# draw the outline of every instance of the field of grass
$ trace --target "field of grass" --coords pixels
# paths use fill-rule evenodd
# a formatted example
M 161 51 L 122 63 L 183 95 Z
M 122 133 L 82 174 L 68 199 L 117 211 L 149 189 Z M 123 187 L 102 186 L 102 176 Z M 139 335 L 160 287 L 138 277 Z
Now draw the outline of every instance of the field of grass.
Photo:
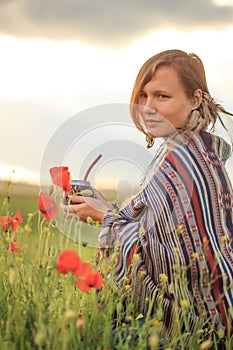
M 56 264 L 61 253 L 67 250 L 75 251 L 84 262 L 90 262 L 93 269 L 97 269 L 96 262 L 97 246 L 86 244 L 85 238 L 98 234 L 99 227 L 92 227 L 85 224 L 79 225 L 77 229 L 83 234 L 82 239 L 76 242 L 65 235 L 51 222 L 44 219 L 37 207 L 37 189 L 10 189 L 6 186 L 7 191 L 1 191 L 0 216 L 9 215 L 13 216 L 19 208 L 23 217 L 23 221 L 14 232 L 11 227 L 1 227 L 0 238 L 0 350 L 69 350 L 146 349 L 159 349 L 161 338 L 161 308 L 152 320 L 148 318 L 142 323 L 141 315 L 135 315 L 133 311 L 133 305 L 128 305 L 130 312 L 124 313 L 124 290 L 117 290 L 109 275 L 113 268 L 110 263 L 103 274 L 103 287 L 100 291 L 93 287 L 89 292 L 82 292 L 75 283 L 76 278 L 72 273 L 62 274 L 56 269 Z M 188 331 L 179 333 L 176 338 L 169 340 L 163 340 L 163 350 L 173 350 L 218 349 L 218 345 L 214 341 L 209 334 L 205 334 L 202 329 L 197 329 L 196 333 L 192 335 L 188 346 L 185 340 L 190 335 Z M 9 251 L 12 242 L 17 242 L 16 251 Z M 231 345 L 226 343 L 226 350 L 231 350 Z M 113 320 L 115 327 L 113 333 Z

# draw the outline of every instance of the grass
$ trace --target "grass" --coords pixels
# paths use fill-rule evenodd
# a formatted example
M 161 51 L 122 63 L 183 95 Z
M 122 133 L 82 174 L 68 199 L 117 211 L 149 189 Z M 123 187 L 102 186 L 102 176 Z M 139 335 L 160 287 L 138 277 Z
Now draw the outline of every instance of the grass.
M 37 207 L 36 194 L 12 195 L 8 193 L 1 195 L 2 208 L 0 215 L 14 215 L 17 209 L 21 211 L 24 221 L 15 233 L 10 229 L 1 231 L 0 236 L 0 338 L 1 350 L 74 350 L 141 349 L 146 349 L 149 342 L 151 350 L 159 348 L 161 325 L 161 312 L 152 320 L 148 319 L 140 326 L 141 315 L 131 313 L 125 314 L 122 291 L 113 289 L 111 279 L 106 277 L 111 270 L 111 265 L 108 266 L 107 272 L 104 276 L 104 285 L 102 290 L 98 292 L 93 288 L 89 293 L 82 293 L 74 283 L 75 277 L 69 273 L 65 275 L 59 273 L 56 268 L 56 262 L 60 253 L 67 249 L 75 250 L 84 261 L 90 261 L 93 267 L 96 268 L 95 264 L 97 249 L 93 246 L 85 246 L 70 239 L 64 235 L 48 221 L 43 218 Z M 165 342 L 163 350 L 182 349 L 188 350 L 203 349 L 218 349 L 218 345 L 206 334 L 199 328 L 196 333 L 191 336 L 191 346 L 184 345 L 187 334 L 178 334 L 176 339 Z M 8 252 L 9 245 L 12 240 L 18 242 L 18 247 L 22 252 Z M 93 229 L 86 225 L 81 225 L 78 229 L 89 235 Z M 113 337 L 113 319 L 117 326 Z M 226 343 L 226 349 L 231 350 L 230 344 Z M 133 310 L 133 304 L 127 308 Z M 136 336 L 138 342 L 133 342 Z M 95 233 L 98 228 L 94 228 Z

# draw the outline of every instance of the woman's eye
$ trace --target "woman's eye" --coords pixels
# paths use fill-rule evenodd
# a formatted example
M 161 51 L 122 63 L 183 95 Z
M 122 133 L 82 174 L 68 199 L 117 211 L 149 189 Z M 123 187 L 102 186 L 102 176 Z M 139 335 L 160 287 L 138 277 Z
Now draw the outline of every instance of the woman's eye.
M 160 99 L 164 99 L 168 98 L 168 96 L 164 94 L 159 94 L 158 97 Z
M 142 92 L 139 93 L 139 98 L 146 98 L 147 97 L 146 93 Z

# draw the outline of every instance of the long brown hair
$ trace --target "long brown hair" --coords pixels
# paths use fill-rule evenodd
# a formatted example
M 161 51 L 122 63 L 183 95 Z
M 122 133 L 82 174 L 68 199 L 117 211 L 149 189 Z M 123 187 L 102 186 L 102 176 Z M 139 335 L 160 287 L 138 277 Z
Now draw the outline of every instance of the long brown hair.
M 185 129 L 196 131 L 202 129 L 206 129 L 211 123 L 213 128 L 218 117 L 223 125 L 224 125 L 219 114 L 222 113 L 232 115 L 231 113 L 226 111 L 223 106 L 215 101 L 211 96 L 208 88 L 204 66 L 201 59 L 195 53 L 189 53 L 179 50 L 167 50 L 157 54 L 148 59 L 142 66 L 136 78 L 131 96 L 130 105 L 130 114 L 137 128 L 145 134 L 148 138 L 152 138 L 147 133 L 141 121 L 142 120 L 138 106 L 140 92 L 144 87 L 152 78 L 158 68 L 165 65 L 173 67 L 177 73 L 183 87 L 188 98 L 192 99 L 194 96 L 195 89 L 201 89 L 202 93 L 202 101 L 199 107 L 194 111 L 193 115 L 190 115 L 190 119 L 184 127 L 179 131 L 181 132 Z

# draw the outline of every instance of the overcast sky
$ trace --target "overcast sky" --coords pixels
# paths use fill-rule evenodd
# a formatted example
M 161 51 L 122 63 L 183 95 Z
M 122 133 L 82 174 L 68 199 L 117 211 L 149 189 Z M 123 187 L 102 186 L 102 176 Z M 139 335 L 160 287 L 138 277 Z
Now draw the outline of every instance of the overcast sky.
M 174 1 L 168 0 L 117 0 L 15 0 L 0 0 L 0 32 L 4 35 L 10 35 L 19 38 L 38 38 L 56 40 L 61 41 L 74 40 L 96 45 L 111 47 L 121 47 L 129 44 L 139 37 L 143 37 L 156 30 L 167 28 L 175 28 L 181 30 L 219 29 L 219 30 L 231 27 L 233 22 L 233 7 L 228 0 L 229 5 L 219 6 L 220 1 L 208 0 L 178 0 Z
M 233 1 L 221 0 L 176 0 L 142 0 L 20 0 L 0 0 L 0 94 L 1 134 L 0 143 L 1 165 L 13 169 L 24 168 L 39 175 L 44 155 L 59 128 L 65 128 L 71 117 L 79 114 L 80 129 L 84 130 L 86 121 L 82 111 L 90 108 L 95 116 L 97 104 L 128 103 L 134 80 L 139 69 L 146 59 L 162 50 L 176 48 L 197 53 L 203 60 L 206 70 L 210 91 L 218 99 L 229 109 L 233 110 L 233 81 L 232 77 L 233 61 L 232 39 L 233 33 Z M 92 134 L 92 126 L 88 125 L 86 135 L 86 139 L 66 150 L 66 160 L 71 161 L 74 151 L 77 156 L 77 164 L 81 164 L 92 155 L 94 145 L 88 141 L 88 137 L 97 142 L 96 149 L 101 148 L 101 142 L 96 134 Z M 115 140 L 118 145 L 119 138 L 127 139 L 128 122 L 127 117 L 121 121 L 122 125 L 112 130 L 103 126 L 99 131 L 109 142 Z M 113 163 L 108 159 L 100 166 L 99 173 L 110 174 Z M 123 179 L 125 175 L 114 170 L 116 176 Z M 137 143 L 144 147 L 143 135 L 140 142 L 137 138 Z M 131 155 L 129 153 L 125 162 L 125 168 Z M 79 127 L 75 125 L 79 139 Z M 135 168 L 140 168 L 142 164 L 138 163 Z M 80 149 L 84 144 L 90 147 Z M 110 117 L 111 123 L 116 116 L 113 112 L 114 118 Z M 126 130 L 121 127 L 127 124 Z M 129 168 L 133 171 L 131 162 Z

